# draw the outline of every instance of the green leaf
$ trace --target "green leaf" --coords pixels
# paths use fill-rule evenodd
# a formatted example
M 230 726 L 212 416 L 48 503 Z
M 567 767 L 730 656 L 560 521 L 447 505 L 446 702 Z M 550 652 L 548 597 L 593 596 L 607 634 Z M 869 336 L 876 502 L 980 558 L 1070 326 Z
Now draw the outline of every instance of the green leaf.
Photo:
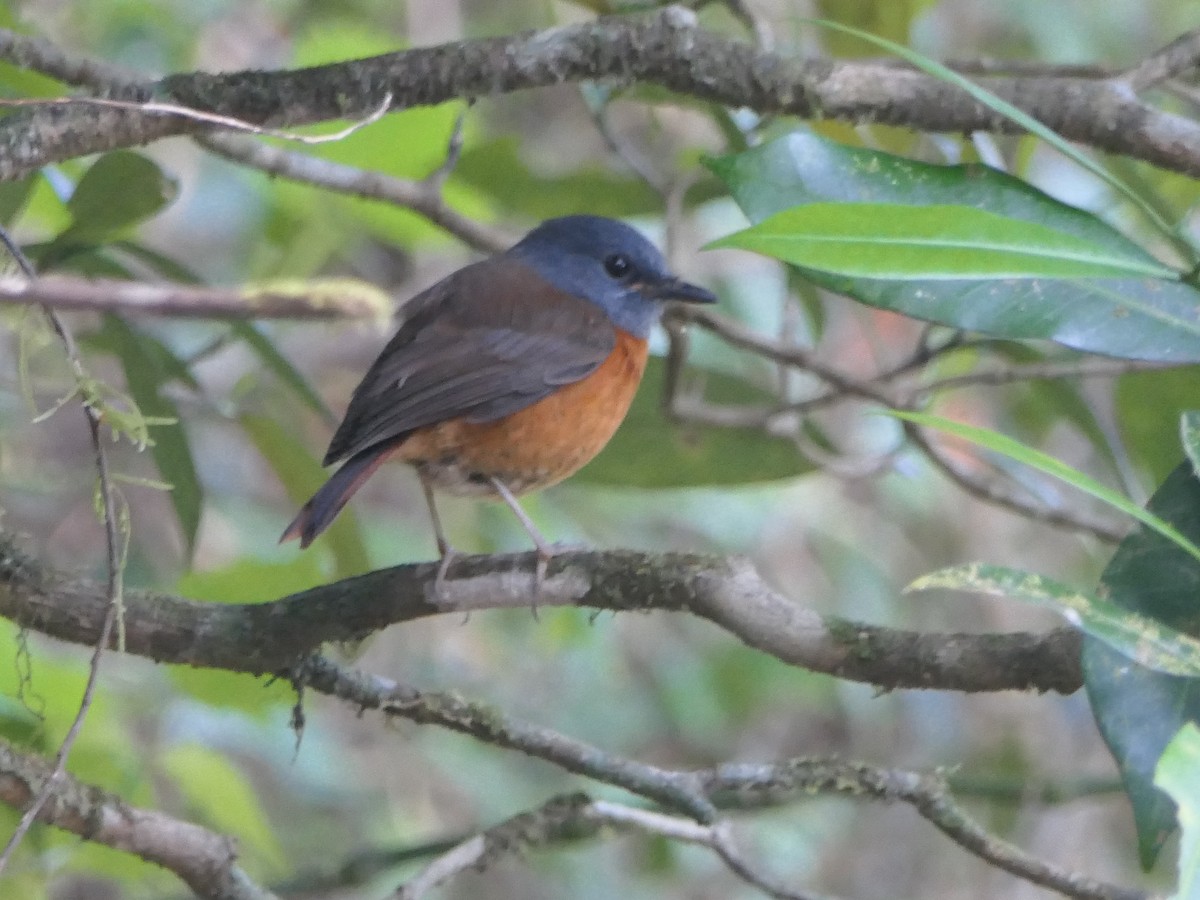
M 1200 411 L 1191 410 L 1183 413 L 1180 418 L 1180 437 L 1186 455 L 1192 466 L 1193 473 L 1200 477 Z
M 661 358 L 651 357 L 646 374 L 626 418 L 606 448 L 573 478 L 572 483 L 588 482 L 602 485 L 668 488 L 704 485 L 733 485 L 795 477 L 810 472 L 814 466 L 798 452 L 793 441 L 765 434 L 761 429 L 722 428 L 669 422 L 662 411 L 661 402 L 665 363 Z M 738 378 L 710 371 L 704 373 L 707 400 L 716 403 L 774 405 L 778 402 Z
M 1183 282 L 1155 278 L 1049 279 L 972 279 L 901 281 L 860 277 L 803 269 L 801 273 L 817 284 L 876 307 L 954 327 L 1010 339 L 1044 339 L 1082 350 L 1119 357 L 1172 362 L 1200 361 L 1200 324 L 1195 315 L 1200 292 Z M 745 152 L 709 161 L 709 166 L 724 181 L 751 221 L 756 223 L 797 205 L 825 202 L 958 205 L 972 207 L 1070 235 L 1116 257 L 1149 259 L 1137 245 L 1094 216 L 1056 201 L 1025 182 L 982 165 L 942 166 L 920 163 L 878 151 L 846 147 L 812 134 L 796 132 Z
M 1181 416 L 1189 410 L 1200 409 L 1200 367 L 1188 366 L 1161 370 L 1129 373 L 1120 377 L 1115 386 L 1114 407 L 1121 441 L 1131 461 L 1147 474 L 1150 485 L 1163 482 L 1184 457 L 1179 441 L 1179 424 Z
M 23 179 L 0 183 L 0 224 L 8 226 L 24 208 L 30 198 L 39 175 L 32 175 Z
M 240 846 L 248 851 L 258 862 L 278 871 L 284 868 L 284 853 L 248 780 L 240 771 L 216 751 L 199 745 L 189 744 L 170 748 L 161 756 L 161 764 L 192 811 L 192 816 L 221 833 L 236 837 Z
M 1038 574 L 1001 566 L 976 563 L 948 568 L 922 576 L 911 583 L 905 590 L 914 591 L 938 588 L 960 590 L 1022 600 L 1061 612 L 1069 622 L 1144 667 L 1164 674 L 1200 678 L 1200 641 L 1149 618 L 1126 609 L 1100 596 L 1085 594 L 1070 586 Z
M 1176 273 L 1141 251 L 1119 253 L 1038 223 L 1010 218 L 970 206 L 937 204 L 919 206 L 881 203 L 809 203 L 780 212 L 747 229 L 711 243 L 709 247 L 740 247 L 810 269 L 854 277 L 913 281 L 1007 278 L 1091 278 L 1132 276 L 1175 277 Z
M 261 415 L 243 414 L 239 421 L 259 452 L 280 478 L 290 499 L 298 507 L 317 491 L 329 475 L 306 448 L 287 430 L 274 420 Z M 334 557 L 337 578 L 346 578 L 369 571 L 370 565 L 359 524 L 352 510 L 344 509 L 323 536 Z M 280 522 L 280 533 L 286 523 Z
M 951 434 L 1035 468 L 1085 492 L 1153 529 L 1174 543 L 1196 560 L 1200 562 L 1200 548 L 1170 524 L 1117 492 L 1051 456 L 991 430 L 968 425 L 927 414 L 892 410 L 887 413 L 903 420 Z
M 1100 641 L 1085 637 L 1082 660 L 1085 684 L 1099 729 L 1119 767 L 1134 812 L 1142 864 L 1149 869 L 1175 825 L 1173 803 L 1153 785 L 1154 770 L 1164 749 L 1184 723 L 1200 720 L 1200 679 L 1171 676 L 1141 667 Z M 1200 595 L 1200 567 L 1194 558 L 1157 530 L 1143 527 L 1132 533 L 1121 543 L 1101 578 L 1098 592 L 1114 603 L 1191 636 L 1200 635 L 1200 611 L 1195 598 Z M 1200 540 L 1200 483 L 1185 462 L 1170 475 L 1148 503 L 1148 511 L 1194 541 Z
M 155 214 L 173 199 L 177 191 L 177 183 L 166 175 L 152 160 L 132 151 L 118 150 L 103 155 L 91 166 L 79 182 L 67 204 L 73 222 L 55 242 L 66 245 L 77 244 L 101 244 L 124 234 L 135 225 Z
M 182 531 L 189 560 L 193 551 L 203 506 L 204 496 L 187 436 L 174 402 L 159 389 L 174 377 L 194 387 L 195 382 L 187 368 L 164 344 L 132 327 L 118 316 L 108 314 L 103 317 L 103 327 L 93 340 L 114 353 L 121 363 L 129 392 L 143 415 L 149 418 L 173 420 L 173 424 L 155 426 L 151 453 L 162 478 L 171 484 L 170 498 Z
M 1187 253 L 1189 259 L 1192 253 L 1167 222 L 1162 219 L 1154 208 L 1135 191 L 1093 159 L 1074 146 L 1052 129 L 1019 108 L 937 61 L 894 42 L 842 24 L 826 20 L 816 20 L 814 24 L 856 37 L 898 56 L 919 69 L 947 83 L 957 86 L 974 99 L 1045 141 L 1086 170 L 1095 175 L 1135 205 L 1155 228 Z
M 1176 803 L 1178 823 L 1182 831 L 1178 862 L 1179 876 L 1177 890 L 1173 897 L 1179 900 L 1193 900 L 1200 895 L 1200 731 L 1194 723 L 1186 723 L 1167 746 L 1156 768 L 1154 784 L 1169 794 Z

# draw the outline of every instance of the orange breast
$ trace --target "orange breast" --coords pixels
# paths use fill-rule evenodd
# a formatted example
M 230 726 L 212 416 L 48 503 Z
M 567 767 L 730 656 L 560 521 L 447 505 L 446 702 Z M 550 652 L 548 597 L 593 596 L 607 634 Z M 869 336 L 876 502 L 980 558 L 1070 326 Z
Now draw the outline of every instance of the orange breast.
M 456 419 L 421 430 L 399 447 L 395 456 L 416 466 L 433 484 L 447 492 L 461 494 L 492 494 L 489 477 L 497 477 L 518 494 L 550 486 L 566 478 L 590 461 L 608 442 L 624 418 L 640 382 L 648 358 L 647 342 L 618 329 L 615 349 L 590 376 L 559 389 L 528 407 L 493 423 L 470 424 Z

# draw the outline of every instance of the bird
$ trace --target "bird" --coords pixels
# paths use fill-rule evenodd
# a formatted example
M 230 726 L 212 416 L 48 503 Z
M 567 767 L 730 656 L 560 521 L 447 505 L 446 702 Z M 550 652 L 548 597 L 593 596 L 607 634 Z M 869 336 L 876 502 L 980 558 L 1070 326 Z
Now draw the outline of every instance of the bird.
M 322 465 L 343 464 L 302 507 L 283 533 L 281 542 L 298 539 L 304 549 L 331 524 L 348 500 L 385 461 L 399 460 L 415 468 L 428 506 L 440 561 L 435 585 L 440 593 L 457 552 L 446 539 L 433 493 L 498 498 L 511 508 L 536 547 L 535 594 L 539 592 L 554 551 L 519 504 L 517 496 L 554 485 L 578 471 L 606 445 L 627 413 L 647 364 L 649 335 L 667 302 L 716 303 L 716 295 L 671 273 L 660 250 L 631 226 L 610 218 L 579 214 L 545 220 L 509 249 L 458 270 L 401 306 L 401 326 L 366 372 L 330 442 Z

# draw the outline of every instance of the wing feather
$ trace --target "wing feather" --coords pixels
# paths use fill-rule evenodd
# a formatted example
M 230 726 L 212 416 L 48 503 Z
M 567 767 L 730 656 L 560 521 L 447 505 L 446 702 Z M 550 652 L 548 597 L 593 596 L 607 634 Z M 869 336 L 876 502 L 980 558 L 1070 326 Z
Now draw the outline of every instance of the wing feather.
M 327 465 L 381 443 L 398 439 L 420 428 L 462 416 L 472 422 L 492 421 L 531 405 L 562 385 L 578 381 L 594 371 L 615 348 L 616 331 L 602 310 L 589 302 L 557 291 L 524 265 L 505 257 L 497 257 L 463 269 L 408 302 L 402 326 L 368 371 L 352 397 L 346 416 L 333 438 L 324 461 Z

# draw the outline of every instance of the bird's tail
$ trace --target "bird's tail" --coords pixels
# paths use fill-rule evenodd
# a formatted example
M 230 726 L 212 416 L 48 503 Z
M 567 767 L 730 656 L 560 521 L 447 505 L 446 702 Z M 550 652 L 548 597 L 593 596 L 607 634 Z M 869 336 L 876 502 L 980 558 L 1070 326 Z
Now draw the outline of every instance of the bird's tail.
M 394 451 L 395 443 L 369 448 L 350 458 L 329 479 L 303 506 L 280 538 L 280 543 L 299 538 L 301 548 L 305 548 L 330 525 L 351 497 L 365 481 Z

